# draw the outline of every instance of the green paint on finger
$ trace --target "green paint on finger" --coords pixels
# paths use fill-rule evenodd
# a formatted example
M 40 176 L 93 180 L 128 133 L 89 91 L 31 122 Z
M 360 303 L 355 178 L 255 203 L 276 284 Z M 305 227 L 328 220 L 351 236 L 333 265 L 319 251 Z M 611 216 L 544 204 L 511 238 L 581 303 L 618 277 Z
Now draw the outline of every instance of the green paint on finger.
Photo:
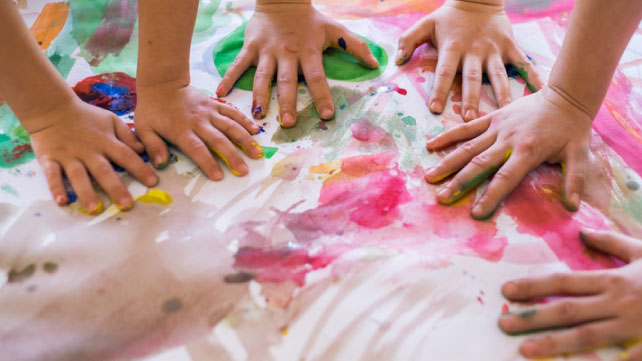
M 533 309 L 534 310 L 528 310 L 520 313 L 519 316 L 520 318 L 525 319 L 530 319 L 534 317 L 536 315 L 537 311 Z
M 497 167 L 491 165 L 488 170 L 479 174 L 469 181 L 461 185 L 460 189 L 455 192 L 452 197 L 447 200 L 445 204 L 449 205 L 454 203 L 458 201 L 464 197 L 469 191 L 477 186 L 492 175 L 497 171 Z
M 523 63 L 520 63 L 518 67 L 515 67 L 519 75 L 524 79 L 529 90 L 533 92 L 537 92 L 537 90 L 534 85 L 532 85 L 529 81 L 529 74 L 525 69 L 523 66 Z

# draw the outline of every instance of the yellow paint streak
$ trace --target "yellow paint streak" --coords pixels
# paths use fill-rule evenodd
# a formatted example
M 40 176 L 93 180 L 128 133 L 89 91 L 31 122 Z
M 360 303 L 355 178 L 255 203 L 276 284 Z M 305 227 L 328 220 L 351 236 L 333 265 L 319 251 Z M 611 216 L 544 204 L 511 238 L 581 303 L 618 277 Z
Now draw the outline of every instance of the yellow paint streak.
M 52 42 L 58 35 L 63 28 L 67 20 L 69 11 L 69 6 L 67 2 L 58 2 L 54 3 L 50 3 L 45 5 L 30 30 L 43 51 L 44 50 L 48 49 Z
M 309 172 L 311 173 L 318 174 L 331 174 L 335 172 L 340 169 L 342 165 L 342 161 L 341 159 L 337 159 L 329 162 L 313 166 L 309 168 Z
M 513 152 L 513 149 L 508 149 L 505 154 L 505 157 L 504 162 L 506 162 L 511 156 Z
M 214 148 L 210 148 L 210 150 L 216 154 L 225 164 L 232 173 L 237 176 L 240 176 L 240 173 L 232 168 L 231 167 L 229 162 L 225 156 L 218 150 Z
M 173 200 L 170 194 L 160 189 L 152 188 L 146 193 L 135 198 L 135 200 L 143 203 L 152 204 L 152 203 L 156 204 L 167 205 L 171 204 Z
M 89 210 L 84 209 L 82 206 L 78 208 L 81 212 L 85 214 L 94 216 L 98 215 L 102 213 L 104 209 L 104 206 L 101 200 L 99 202 L 93 209 Z
M 455 173 L 455 170 L 454 170 L 447 173 L 440 176 L 439 176 L 433 180 L 433 183 L 436 183 L 441 181 L 445 179 L 454 173 Z
M 256 142 L 251 142 L 251 145 L 255 147 L 258 151 L 259 152 L 258 154 L 261 159 L 264 155 L 263 152 L 263 148 Z

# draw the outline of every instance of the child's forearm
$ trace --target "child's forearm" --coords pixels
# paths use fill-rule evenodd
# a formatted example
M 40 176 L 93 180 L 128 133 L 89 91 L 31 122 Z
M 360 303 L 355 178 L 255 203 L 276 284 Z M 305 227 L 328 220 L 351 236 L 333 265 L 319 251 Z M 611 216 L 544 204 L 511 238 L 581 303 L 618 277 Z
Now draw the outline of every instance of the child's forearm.
M 185 0 L 181 1 L 169 0 L 139 0 L 139 52 L 137 76 L 137 83 L 139 87 L 151 86 L 168 83 L 179 83 L 186 86 L 190 83 L 189 63 L 191 40 L 198 8 L 199 0 Z
M 24 23 L 15 5 L 9 0 L 0 0 L 0 93 L 30 134 L 40 129 L 43 124 L 31 124 L 30 119 L 40 115 L 46 114 L 60 105 L 68 102 L 75 98 L 74 93 L 54 67 L 44 55 Z
M 562 48 L 549 79 L 549 88 L 554 91 L 588 115 L 593 118 L 598 112 L 620 58 L 642 16 L 642 2 L 637 0 L 604 1 L 600 0 L 583 0 L 576 2 L 569 28 Z

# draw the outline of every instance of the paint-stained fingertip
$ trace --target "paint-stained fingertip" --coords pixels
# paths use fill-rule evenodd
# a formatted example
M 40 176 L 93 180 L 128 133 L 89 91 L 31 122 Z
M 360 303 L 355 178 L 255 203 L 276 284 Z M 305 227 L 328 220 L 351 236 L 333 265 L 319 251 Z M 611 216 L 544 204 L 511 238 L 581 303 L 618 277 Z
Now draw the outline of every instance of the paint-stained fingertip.
M 406 63 L 409 59 L 407 52 L 403 49 L 400 48 L 397 52 L 395 63 L 398 66 L 400 66 Z

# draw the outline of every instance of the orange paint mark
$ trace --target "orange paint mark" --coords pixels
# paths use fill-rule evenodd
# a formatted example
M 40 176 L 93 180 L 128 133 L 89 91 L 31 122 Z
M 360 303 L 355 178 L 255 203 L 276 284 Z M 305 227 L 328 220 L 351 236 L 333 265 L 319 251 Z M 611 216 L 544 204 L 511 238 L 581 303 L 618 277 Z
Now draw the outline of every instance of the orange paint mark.
M 47 3 L 43 8 L 41 12 L 31 28 L 31 32 L 36 39 L 42 50 L 48 49 L 52 42 L 58 35 L 64 26 L 67 20 L 69 9 L 69 4 L 65 2 Z

